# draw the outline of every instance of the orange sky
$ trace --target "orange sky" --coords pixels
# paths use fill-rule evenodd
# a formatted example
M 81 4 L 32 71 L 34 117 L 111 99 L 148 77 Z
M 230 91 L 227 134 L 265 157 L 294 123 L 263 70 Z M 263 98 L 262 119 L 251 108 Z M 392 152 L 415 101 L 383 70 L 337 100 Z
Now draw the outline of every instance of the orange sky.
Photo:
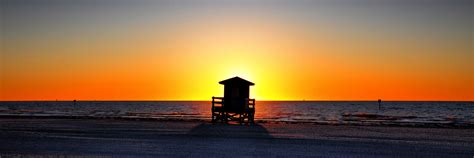
M 47 11 L 39 9 L 27 13 L 18 11 L 19 7 L 3 6 L 6 12 L 2 16 L 2 29 L 0 65 L 0 100 L 209 100 L 213 96 L 223 96 L 223 87 L 217 82 L 237 75 L 255 83 L 250 95 L 258 100 L 375 100 L 380 98 L 384 100 L 474 100 L 474 78 L 472 29 L 469 17 L 469 6 L 465 12 L 438 15 L 439 11 L 463 10 L 462 6 L 447 6 L 440 4 L 439 9 L 427 10 L 428 14 L 415 12 L 420 8 L 408 8 L 407 13 L 390 12 L 397 9 L 387 5 L 385 10 L 373 10 L 382 14 L 370 14 L 361 11 L 368 9 L 353 7 L 338 13 L 310 8 L 261 8 L 255 5 L 234 7 L 225 6 L 178 6 L 179 10 L 155 12 L 157 8 L 141 6 L 130 9 L 131 13 L 124 14 L 121 8 L 110 8 L 86 13 L 80 10 L 72 10 L 79 14 L 52 15 Z M 40 20 L 18 20 L 33 14 Z M 49 8 L 49 10 L 64 10 L 64 8 Z M 298 14 L 293 16 L 295 9 Z

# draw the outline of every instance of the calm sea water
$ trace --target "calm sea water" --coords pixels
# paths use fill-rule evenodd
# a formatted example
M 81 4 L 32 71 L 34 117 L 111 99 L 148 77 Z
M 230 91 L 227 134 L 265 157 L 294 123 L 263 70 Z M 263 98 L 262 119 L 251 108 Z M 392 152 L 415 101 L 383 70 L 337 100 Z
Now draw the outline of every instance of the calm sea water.
M 377 102 L 356 102 L 334 101 L 261 101 L 256 103 L 256 120 L 262 122 L 310 122 L 324 124 L 395 124 L 432 124 L 441 125 L 474 126 L 474 102 L 383 102 L 380 110 Z M 206 101 L 142 101 L 138 102 L 126 101 L 122 102 L 104 101 L 70 102 L 61 101 L 42 102 L 0 102 L 0 116 L 67 116 L 90 117 L 148 118 L 179 120 L 210 120 L 211 112 L 211 103 Z

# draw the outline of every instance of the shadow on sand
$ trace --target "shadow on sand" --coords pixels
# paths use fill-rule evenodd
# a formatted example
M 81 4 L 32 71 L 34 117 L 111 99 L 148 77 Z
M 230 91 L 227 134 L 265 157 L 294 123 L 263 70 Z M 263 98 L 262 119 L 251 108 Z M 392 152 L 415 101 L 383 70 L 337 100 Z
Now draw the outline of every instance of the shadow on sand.
M 188 134 L 193 136 L 210 137 L 216 137 L 239 138 L 272 138 L 272 137 L 266 129 L 262 126 L 258 124 L 248 125 L 243 125 L 221 124 L 217 124 L 203 123 L 199 125 L 190 130 Z

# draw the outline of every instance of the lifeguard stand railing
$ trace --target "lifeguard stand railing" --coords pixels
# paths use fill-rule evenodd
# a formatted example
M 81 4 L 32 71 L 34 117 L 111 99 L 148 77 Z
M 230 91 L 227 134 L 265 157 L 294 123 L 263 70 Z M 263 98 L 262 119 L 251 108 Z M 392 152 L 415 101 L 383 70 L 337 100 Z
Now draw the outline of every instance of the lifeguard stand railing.
M 255 99 L 245 98 L 245 102 L 243 106 L 243 110 L 241 113 L 237 113 L 230 111 L 226 110 L 225 106 L 224 97 L 212 97 L 212 109 L 211 107 L 212 113 L 212 121 L 213 123 L 219 121 L 223 122 L 227 122 L 232 120 L 236 120 L 240 122 L 241 123 L 254 123 L 255 105 Z

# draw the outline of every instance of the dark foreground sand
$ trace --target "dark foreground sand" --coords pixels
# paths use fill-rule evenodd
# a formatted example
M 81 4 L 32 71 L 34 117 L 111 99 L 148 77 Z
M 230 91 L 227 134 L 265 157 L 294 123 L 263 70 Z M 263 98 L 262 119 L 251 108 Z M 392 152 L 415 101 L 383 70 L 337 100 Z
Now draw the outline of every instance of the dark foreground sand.
M 248 126 L 234 125 L 213 125 L 205 122 L 165 121 L 98 120 L 88 119 L 11 119 L 1 118 L 0 123 L 0 156 L 60 156 L 64 155 L 83 156 L 107 156 L 194 157 L 235 157 L 239 156 L 254 157 L 431 157 L 461 157 L 472 158 L 474 154 L 474 129 L 426 128 L 400 127 L 352 126 L 339 126 L 306 124 L 266 123 Z

